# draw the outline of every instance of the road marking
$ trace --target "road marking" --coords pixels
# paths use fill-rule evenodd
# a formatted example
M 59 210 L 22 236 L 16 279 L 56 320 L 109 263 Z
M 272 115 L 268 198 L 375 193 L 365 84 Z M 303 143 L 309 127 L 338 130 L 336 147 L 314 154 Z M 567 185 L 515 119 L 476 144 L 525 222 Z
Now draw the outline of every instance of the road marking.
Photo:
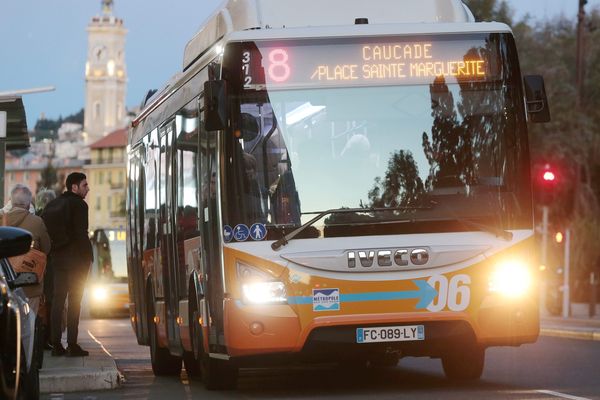
M 575 396 L 562 393 L 554 391 L 546 390 L 537 390 L 538 393 L 545 394 L 565 399 L 574 400 L 592 400 L 588 398 Z
M 100 346 L 103 350 L 109 357 L 113 358 L 111 354 L 97 338 L 88 330 L 89 331 L 87 331 L 89 335 L 96 343 L 100 345 Z

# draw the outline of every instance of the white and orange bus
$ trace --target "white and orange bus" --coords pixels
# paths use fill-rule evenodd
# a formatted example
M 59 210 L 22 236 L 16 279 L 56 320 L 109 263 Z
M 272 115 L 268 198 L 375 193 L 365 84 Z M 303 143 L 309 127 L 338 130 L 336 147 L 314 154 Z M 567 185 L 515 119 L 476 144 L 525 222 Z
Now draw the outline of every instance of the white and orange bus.
M 485 348 L 535 342 L 539 327 L 534 255 L 534 234 L 527 121 L 542 122 L 549 118 L 542 78 L 521 76 L 512 30 L 502 23 L 477 23 L 465 5 L 459 0 L 423 0 L 408 7 L 395 0 L 350 1 L 346 0 L 226 0 L 186 46 L 182 71 L 146 100 L 130 131 L 128 169 L 128 270 L 131 300 L 131 320 L 140 344 L 150 345 L 154 374 L 179 374 L 183 362 L 189 375 L 202 378 L 209 389 L 234 386 L 239 368 L 272 363 L 348 361 L 374 365 L 395 365 L 402 356 L 440 357 L 448 378 L 477 380 L 483 371 Z

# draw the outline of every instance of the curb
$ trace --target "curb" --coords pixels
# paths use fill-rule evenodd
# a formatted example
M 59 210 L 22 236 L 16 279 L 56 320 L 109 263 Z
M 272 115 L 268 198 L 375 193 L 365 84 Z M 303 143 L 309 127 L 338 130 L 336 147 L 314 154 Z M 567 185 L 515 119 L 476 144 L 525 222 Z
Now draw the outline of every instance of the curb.
M 585 340 L 600 341 L 600 330 L 596 331 L 584 330 L 570 330 L 555 328 L 540 328 L 540 335 L 547 336 L 558 337 Z
M 45 394 L 94 390 L 104 390 L 115 389 L 120 386 L 123 381 L 123 377 L 117 369 L 115 364 L 115 367 L 92 368 L 66 368 L 59 371 L 48 371 L 40 370 L 40 392 Z

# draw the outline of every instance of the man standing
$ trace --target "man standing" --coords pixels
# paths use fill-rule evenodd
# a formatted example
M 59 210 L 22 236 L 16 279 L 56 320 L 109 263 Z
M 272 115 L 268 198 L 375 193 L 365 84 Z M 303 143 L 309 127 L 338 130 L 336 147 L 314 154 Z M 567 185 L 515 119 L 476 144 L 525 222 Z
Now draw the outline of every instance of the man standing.
M 90 355 L 88 351 L 83 350 L 77 343 L 81 303 L 85 284 L 93 257 L 92 248 L 88 233 L 88 206 L 84 200 L 89 190 L 86 174 L 75 172 L 68 175 L 66 182 L 66 191 L 46 206 L 42 215 L 48 229 L 52 242 L 51 256 L 53 260 L 54 284 L 54 296 L 52 300 L 51 319 L 51 339 L 53 348 L 52 355 L 57 356 L 65 355 L 73 357 Z M 67 349 L 63 347 L 61 341 L 61 324 L 63 309 L 68 295 L 67 318 Z

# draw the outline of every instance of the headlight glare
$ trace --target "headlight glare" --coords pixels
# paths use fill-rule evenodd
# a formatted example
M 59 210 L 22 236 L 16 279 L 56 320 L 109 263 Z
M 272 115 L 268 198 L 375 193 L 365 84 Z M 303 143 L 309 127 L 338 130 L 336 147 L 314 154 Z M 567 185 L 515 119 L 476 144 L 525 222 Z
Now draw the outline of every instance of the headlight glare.
M 100 302 L 105 301 L 108 297 L 108 293 L 105 287 L 99 286 L 97 286 L 93 288 L 92 293 L 93 299 L 98 302 Z
M 268 282 L 254 282 L 244 283 L 242 286 L 245 302 L 256 304 L 277 303 L 285 303 L 287 300 L 285 286 L 282 282 L 274 281 Z
M 525 263 L 520 261 L 504 261 L 506 262 L 499 263 L 492 272 L 489 279 L 489 288 L 490 292 L 497 293 L 510 297 L 517 297 L 526 293 L 531 288 L 532 280 L 531 271 Z
M 241 283 L 243 298 L 245 303 L 254 304 L 283 303 L 287 302 L 286 289 L 284 283 L 276 280 L 274 276 L 251 265 L 238 261 L 237 264 L 237 272 L 238 278 Z

